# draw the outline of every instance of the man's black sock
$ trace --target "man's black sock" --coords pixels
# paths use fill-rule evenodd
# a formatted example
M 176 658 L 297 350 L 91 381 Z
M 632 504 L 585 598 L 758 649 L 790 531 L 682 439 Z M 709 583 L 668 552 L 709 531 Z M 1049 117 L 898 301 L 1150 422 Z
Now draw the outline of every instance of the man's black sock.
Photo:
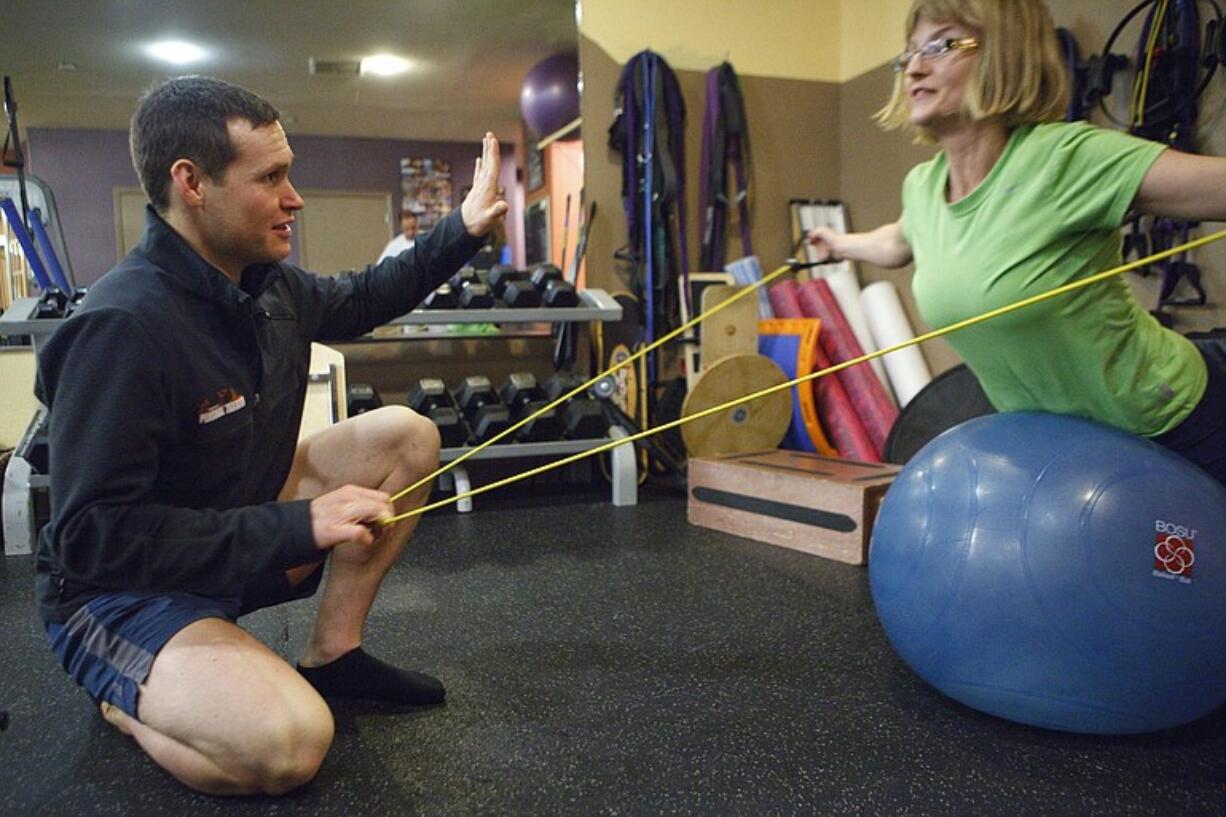
M 440 681 L 426 674 L 394 667 L 366 653 L 359 647 L 320 667 L 297 666 L 298 670 L 324 698 L 350 698 L 406 705 L 424 706 L 442 704 L 445 699 L 445 689 Z

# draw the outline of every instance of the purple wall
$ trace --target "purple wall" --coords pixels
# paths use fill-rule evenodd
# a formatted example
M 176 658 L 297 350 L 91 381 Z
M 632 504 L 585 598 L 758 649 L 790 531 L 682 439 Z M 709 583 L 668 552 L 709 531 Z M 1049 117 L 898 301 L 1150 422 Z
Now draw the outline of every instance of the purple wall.
M 30 128 L 26 148 L 29 171 L 47 183 L 55 196 L 69 254 L 79 285 L 88 286 L 117 261 L 113 188 L 139 186 L 130 159 L 125 131 Z M 480 143 L 435 142 L 289 135 L 295 158 L 291 177 L 296 187 L 307 189 L 384 190 L 391 194 L 394 208 L 400 204 L 400 158 L 425 157 L 447 160 L 452 164 L 454 204 L 459 205 L 459 192 L 471 182 L 474 159 L 480 154 Z M 521 215 L 514 195 L 516 172 L 513 146 L 504 145 L 501 178 L 513 210 L 507 216 L 508 240 L 516 251 L 517 263 L 522 263 Z
M 79 285 L 88 285 L 116 263 L 117 257 L 113 188 L 138 186 L 139 182 L 130 160 L 126 131 L 43 129 L 30 128 L 27 135 L 26 152 L 29 171 L 43 180 L 54 194 L 68 252 Z

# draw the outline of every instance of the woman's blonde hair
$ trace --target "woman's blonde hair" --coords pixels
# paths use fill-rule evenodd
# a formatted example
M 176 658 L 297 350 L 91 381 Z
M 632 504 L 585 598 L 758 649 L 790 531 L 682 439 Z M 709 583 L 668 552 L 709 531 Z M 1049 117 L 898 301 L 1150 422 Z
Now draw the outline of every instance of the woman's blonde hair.
M 1069 81 L 1052 19 L 1043 0 L 914 0 L 907 17 L 906 30 L 908 39 L 921 19 L 962 24 L 971 29 L 979 42 L 977 70 L 969 78 L 964 101 L 966 114 L 974 121 L 998 116 L 1009 129 L 1020 124 L 1059 120 L 1064 117 L 1069 97 Z M 910 103 L 905 91 L 904 72 L 896 74 L 893 92 L 889 101 L 874 117 L 887 130 L 905 130 L 914 133 L 917 142 L 932 143 L 936 141 L 934 133 L 910 123 Z

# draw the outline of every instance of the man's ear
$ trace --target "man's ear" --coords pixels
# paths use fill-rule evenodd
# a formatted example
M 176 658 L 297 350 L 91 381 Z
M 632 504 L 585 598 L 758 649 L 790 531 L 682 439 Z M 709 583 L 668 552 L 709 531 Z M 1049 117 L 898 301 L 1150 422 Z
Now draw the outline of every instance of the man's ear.
M 195 163 L 188 159 L 178 159 L 171 165 L 170 172 L 172 183 L 172 195 L 177 195 L 183 203 L 190 208 L 203 206 L 204 197 L 203 192 L 204 173 Z

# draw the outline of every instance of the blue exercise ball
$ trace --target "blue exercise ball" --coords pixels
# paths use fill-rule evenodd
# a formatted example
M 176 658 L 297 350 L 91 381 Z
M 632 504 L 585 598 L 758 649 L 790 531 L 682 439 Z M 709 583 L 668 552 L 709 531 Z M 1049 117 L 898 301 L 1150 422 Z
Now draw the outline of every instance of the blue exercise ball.
M 573 54 L 556 54 L 543 60 L 530 69 L 523 82 L 520 98 L 520 106 L 523 119 L 536 136 L 541 137 L 554 133 L 580 116 L 580 103 L 577 56 Z
M 971 419 L 932 440 L 909 461 L 885 496 L 873 529 L 869 565 L 871 590 L 880 621 L 895 650 L 917 674 L 945 694 L 976 709 L 1025 724 L 1073 732 L 1117 734 L 1150 732 L 1189 723 L 1226 702 L 1226 488 L 1184 459 L 1151 442 L 1087 420 L 1025 411 Z

